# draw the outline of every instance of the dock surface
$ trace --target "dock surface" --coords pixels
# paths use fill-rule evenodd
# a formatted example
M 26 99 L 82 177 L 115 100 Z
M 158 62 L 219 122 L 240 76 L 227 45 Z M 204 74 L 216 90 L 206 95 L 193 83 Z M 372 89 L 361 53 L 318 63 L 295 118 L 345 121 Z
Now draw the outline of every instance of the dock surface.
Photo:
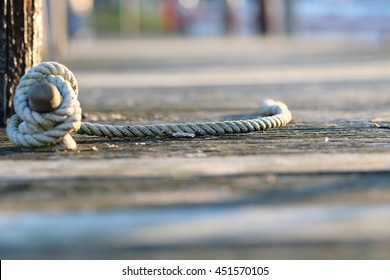
M 226 38 L 215 39 L 154 39 L 108 40 L 73 42 L 68 55 L 60 60 L 75 73 L 80 89 L 80 100 L 86 121 L 113 124 L 154 124 L 243 119 L 261 115 L 261 104 L 264 99 L 271 98 L 286 103 L 293 114 L 293 121 L 284 127 L 261 132 L 192 138 L 111 139 L 74 135 L 79 150 L 60 152 L 38 152 L 15 147 L 9 142 L 4 129 L 0 129 L 0 259 L 390 259 L 390 47 L 369 42 L 326 41 L 292 38 Z

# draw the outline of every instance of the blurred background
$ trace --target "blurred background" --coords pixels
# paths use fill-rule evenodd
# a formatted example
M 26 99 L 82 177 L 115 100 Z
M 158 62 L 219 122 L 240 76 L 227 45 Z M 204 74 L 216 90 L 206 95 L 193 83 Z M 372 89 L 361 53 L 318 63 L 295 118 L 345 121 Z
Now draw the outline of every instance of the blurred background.
M 387 44 L 390 39 L 390 1 L 384 0 L 141 0 L 46 0 L 45 18 L 46 32 L 46 45 L 50 53 L 59 54 L 66 52 L 68 43 L 75 39 L 110 38 L 186 36 L 207 37 L 229 36 L 233 35 L 242 36 L 262 36 L 267 35 L 309 37 L 348 37 L 377 41 L 381 44 Z

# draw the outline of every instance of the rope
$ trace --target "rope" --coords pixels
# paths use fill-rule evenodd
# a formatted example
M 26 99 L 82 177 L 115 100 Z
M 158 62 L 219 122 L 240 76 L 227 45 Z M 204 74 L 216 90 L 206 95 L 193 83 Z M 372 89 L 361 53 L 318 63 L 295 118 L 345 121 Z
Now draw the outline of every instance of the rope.
M 51 146 L 61 142 L 69 134 L 75 132 L 88 135 L 113 138 L 156 137 L 189 137 L 254 132 L 279 127 L 291 122 L 292 116 L 285 103 L 268 99 L 263 102 L 263 113 L 269 116 L 247 120 L 224 121 L 216 122 L 194 123 L 128 126 L 95 124 L 81 121 L 81 108 L 78 99 L 78 86 L 74 75 L 68 68 L 56 62 L 44 62 L 31 68 L 22 78 L 16 89 L 14 100 L 14 105 L 16 114 L 11 117 L 7 126 L 7 133 L 9 138 L 15 145 L 23 147 L 40 147 Z M 29 109 L 28 98 L 29 89 L 36 83 L 50 82 L 58 88 L 62 96 L 62 103 L 57 109 L 48 113 L 39 113 Z

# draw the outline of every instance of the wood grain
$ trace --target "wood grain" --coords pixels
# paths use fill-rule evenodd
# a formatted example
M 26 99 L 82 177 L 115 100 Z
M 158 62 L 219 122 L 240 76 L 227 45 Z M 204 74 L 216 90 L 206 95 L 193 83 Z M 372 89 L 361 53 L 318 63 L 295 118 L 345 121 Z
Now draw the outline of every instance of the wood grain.
M 266 98 L 278 99 L 288 104 L 293 114 L 293 122 L 284 128 L 257 133 L 188 139 L 106 139 L 95 137 L 76 136 L 79 151 L 50 153 L 16 148 L 7 140 L 4 130 L 0 130 L 0 258 L 6 258 L 187 259 L 388 259 L 390 255 L 390 139 L 390 95 L 389 50 L 372 43 L 273 38 L 253 39 L 222 38 L 218 39 L 150 39 L 126 41 L 106 40 L 95 42 L 92 49 L 84 42 L 75 42 L 66 62 L 80 80 L 80 99 L 86 120 L 105 123 L 130 124 L 242 119 L 259 115 L 261 101 Z

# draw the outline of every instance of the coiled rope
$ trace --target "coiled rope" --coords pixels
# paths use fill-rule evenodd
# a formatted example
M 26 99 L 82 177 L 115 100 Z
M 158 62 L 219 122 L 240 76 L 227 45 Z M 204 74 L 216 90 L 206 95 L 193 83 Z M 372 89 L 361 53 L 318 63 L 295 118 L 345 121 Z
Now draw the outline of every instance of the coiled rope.
M 15 145 L 23 147 L 43 147 L 56 145 L 66 139 L 75 143 L 67 148 L 75 148 L 76 144 L 69 134 L 74 133 L 113 138 L 118 137 L 122 138 L 145 137 L 169 137 L 182 136 L 187 137 L 241 133 L 260 131 L 285 125 L 291 121 L 292 115 L 284 103 L 268 99 L 263 102 L 263 112 L 267 117 L 245 120 L 196 123 L 150 125 L 141 125 L 129 126 L 94 124 L 86 122 L 81 122 L 81 108 L 78 99 L 78 86 L 74 74 L 65 66 L 56 62 L 43 62 L 31 68 L 21 79 L 15 93 L 14 104 L 16 114 L 11 117 L 7 126 L 7 133 L 9 138 Z M 34 111 L 30 108 L 28 100 L 31 87 L 37 83 L 50 83 L 56 86 L 62 97 L 62 101 L 59 107 L 50 112 L 43 113 Z

